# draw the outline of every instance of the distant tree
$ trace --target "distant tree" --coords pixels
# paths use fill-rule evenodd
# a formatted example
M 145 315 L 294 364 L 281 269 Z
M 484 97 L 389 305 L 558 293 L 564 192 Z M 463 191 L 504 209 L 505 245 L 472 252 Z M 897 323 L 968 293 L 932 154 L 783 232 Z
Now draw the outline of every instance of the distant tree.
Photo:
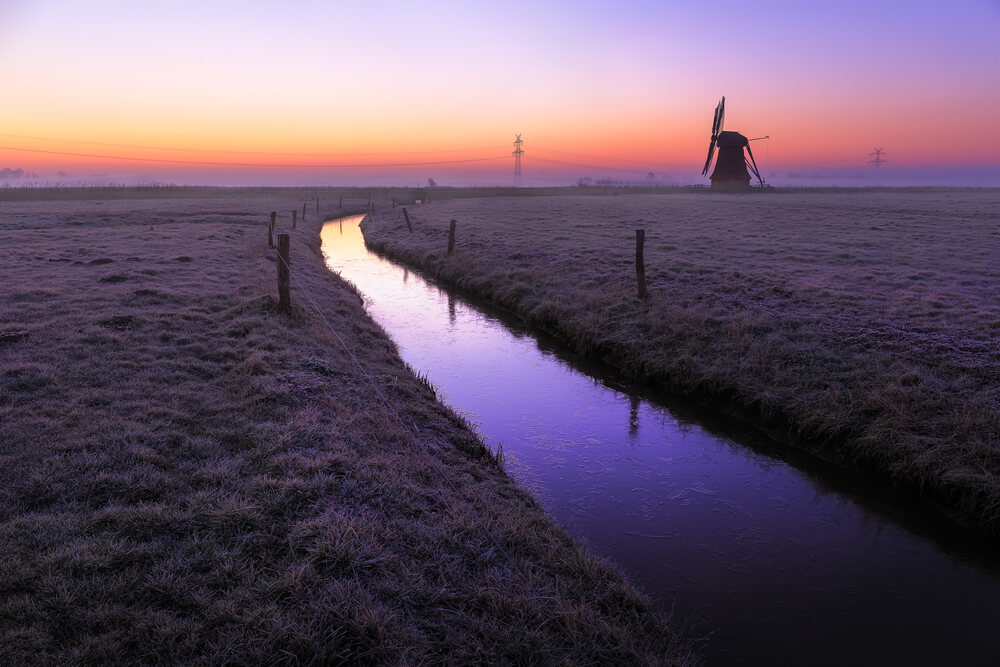
M 428 187 L 436 187 L 437 185 L 436 181 L 432 178 L 428 178 L 427 183 Z
M 583 177 L 578 180 L 578 186 L 585 187 L 591 185 L 593 181 L 591 177 Z
M 653 180 L 655 177 L 655 173 L 650 171 L 650 172 L 647 173 L 646 178 L 649 180 Z

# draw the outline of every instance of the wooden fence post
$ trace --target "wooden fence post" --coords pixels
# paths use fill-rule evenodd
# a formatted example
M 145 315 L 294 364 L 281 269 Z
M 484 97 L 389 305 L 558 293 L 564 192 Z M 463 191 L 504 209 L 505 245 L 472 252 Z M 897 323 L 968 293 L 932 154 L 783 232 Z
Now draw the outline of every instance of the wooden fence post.
M 297 218 L 297 210 L 292 210 L 292 225 L 293 229 L 296 228 Z
M 278 235 L 278 260 L 277 265 L 278 273 L 279 311 L 286 313 L 291 311 L 290 292 L 290 276 L 289 267 L 290 263 L 289 244 L 289 235 L 285 233 Z
M 403 207 L 403 211 L 405 220 L 409 231 L 412 233 L 413 229 L 408 214 L 406 207 Z
M 342 208 L 342 202 L 343 198 L 341 196 L 339 199 L 338 205 L 338 209 Z
M 636 257 L 635 261 L 638 297 L 644 300 L 647 296 L 647 288 L 645 276 L 644 261 L 644 237 L 645 233 L 642 228 L 636 231 Z
M 319 212 L 319 198 L 317 197 L 315 201 L 315 206 L 317 215 Z
M 307 204 L 303 202 L 302 217 L 302 218 L 305 223 L 306 219 L 306 208 Z
M 448 246 L 447 255 L 449 256 L 453 255 L 455 240 L 456 220 L 452 219 L 450 221 L 448 242 Z
M 270 220 L 268 228 L 268 248 L 274 248 L 273 234 L 275 226 L 276 212 L 272 211 L 270 215 Z

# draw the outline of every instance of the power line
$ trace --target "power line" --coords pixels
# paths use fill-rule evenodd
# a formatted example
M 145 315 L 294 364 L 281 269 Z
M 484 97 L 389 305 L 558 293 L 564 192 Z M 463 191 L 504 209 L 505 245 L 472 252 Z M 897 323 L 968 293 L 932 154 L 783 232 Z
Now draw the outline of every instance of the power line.
M 302 169 L 367 168 L 402 167 L 469 163 L 502 160 L 506 157 L 491 157 L 448 160 L 420 161 L 392 163 L 316 164 L 249 163 L 243 162 L 208 161 L 159 158 L 148 158 L 87 153 L 82 153 L 0 146 L 0 150 L 77 157 L 138 162 L 212 166 L 244 167 L 249 168 L 298 168 Z
M 499 157 L 469 158 L 370 163 L 298 164 L 287 164 L 272 162 L 243 162 L 223 160 L 202 160 L 182 158 L 158 158 L 117 155 L 100 152 L 82 152 L 0 146 L 0 150 L 134 162 L 230 167 L 263 168 L 302 168 L 306 169 L 371 168 L 426 166 L 483 162 L 504 159 Z M 133 149 L 204 153 L 222 153 L 239 155 L 314 157 L 318 159 L 333 156 L 350 156 L 354 157 L 457 153 L 496 150 L 492 147 L 424 151 L 398 151 L 387 153 L 368 152 L 346 153 L 309 153 L 199 149 L 62 139 L 5 133 L 0 133 L 0 137 Z M 599 164 L 608 158 L 584 155 L 552 149 L 548 149 L 541 152 L 572 156 L 591 160 L 590 164 L 547 158 L 537 158 L 542 162 L 580 168 L 635 173 L 647 173 L 656 169 L 630 169 Z M 515 183 L 519 185 L 522 174 L 523 141 L 518 133 L 514 142 L 515 149 L 512 154 L 515 159 L 514 171 Z M 640 161 L 623 159 L 615 161 L 641 165 L 648 164 Z
M 568 156 L 572 158 L 578 158 L 589 161 L 600 163 L 605 161 L 617 163 L 626 163 L 644 166 L 648 165 L 650 161 L 641 160 L 621 159 L 611 158 L 603 156 L 585 155 L 573 152 L 542 147 L 537 147 L 533 150 L 537 153 L 548 154 L 554 154 L 558 156 Z
M 607 166 L 609 165 L 599 165 L 578 163 L 549 159 L 550 158 L 535 157 L 533 159 L 539 162 L 549 163 L 558 165 L 598 170 L 605 170 L 630 173 L 636 173 L 647 174 L 654 169 L 635 169 Z
M 422 154 L 453 153 L 501 150 L 499 146 L 423 151 L 362 152 L 327 152 L 323 153 L 307 152 L 256 151 L 158 146 L 67 139 L 63 139 L 6 133 L 0 133 L 0 137 L 4 137 L 40 141 L 62 143 L 138 149 L 201 153 L 219 153 L 259 155 L 317 157 L 322 156 L 361 156 Z

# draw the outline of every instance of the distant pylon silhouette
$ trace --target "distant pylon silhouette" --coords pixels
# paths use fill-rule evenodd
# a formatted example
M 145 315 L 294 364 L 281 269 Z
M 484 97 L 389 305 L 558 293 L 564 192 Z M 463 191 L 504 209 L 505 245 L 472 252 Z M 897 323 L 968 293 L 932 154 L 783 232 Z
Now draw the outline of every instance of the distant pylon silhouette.
M 869 156 L 873 158 L 867 162 L 877 168 L 884 164 L 888 162 L 882 156 L 886 154 L 883 147 L 873 148 L 873 152 Z
M 522 170 L 522 156 L 524 152 L 521 147 L 522 143 L 521 134 L 517 134 L 514 143 L 515 150 L 511 154 L 515 158 L 514 167 L 514 180 L 515 186 L 519 186 L 521 184 Z

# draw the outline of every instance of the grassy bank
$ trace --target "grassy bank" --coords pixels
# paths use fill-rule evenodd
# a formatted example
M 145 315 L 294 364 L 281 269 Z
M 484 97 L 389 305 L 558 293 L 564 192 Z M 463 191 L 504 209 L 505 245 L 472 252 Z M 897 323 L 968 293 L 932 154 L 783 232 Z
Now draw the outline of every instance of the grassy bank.
M 83 198 L 73 201 L 1 201 L 0 324 L 0 663 L 440 663 L 669 663 L 688 659 L 673 633 L 617 571 L 571 540 L 514 484 L 466 425 L 436 401 L 433 391 L 400 361 L 391 342 L 365 315 L 358 296 L 323 267 L 312 201 L 297 230 L 288 230 L 291 209 L 301 210 L 302 199 L 277 192 L 168 196 Z M 293 316 L 276 313 L 274 256 L 266 247 L 266 218 L 272 209 L 292 236 Z M 329 321 L 331 328 L 307 305 L 306 290 Z
M 845 193 L 827 192 L 744 196 L 677 193 L 663 196 L 566 197 L 450 201 L 410 209 L 414 232 L 408 232 L 400 210 L 381 210 L 364 227 L 369 246 L 516 313 L 564 339 L 576 352 L 614 364 L 628 376 L 701 399 L 762 425 L 784 442 L 807 446 L 824 457 L 883 475 L 887 481 L 922 493 L 955 518 L 992 535 L 1000 534 L 1000 299 L 997 293 L 1000 207 L 995 190 L 878 191 Z M 636 298 L 634 229 L 645 228 L 648 300 Z M 456 254 L 446 258 L 448 224 L 457 219 Z

